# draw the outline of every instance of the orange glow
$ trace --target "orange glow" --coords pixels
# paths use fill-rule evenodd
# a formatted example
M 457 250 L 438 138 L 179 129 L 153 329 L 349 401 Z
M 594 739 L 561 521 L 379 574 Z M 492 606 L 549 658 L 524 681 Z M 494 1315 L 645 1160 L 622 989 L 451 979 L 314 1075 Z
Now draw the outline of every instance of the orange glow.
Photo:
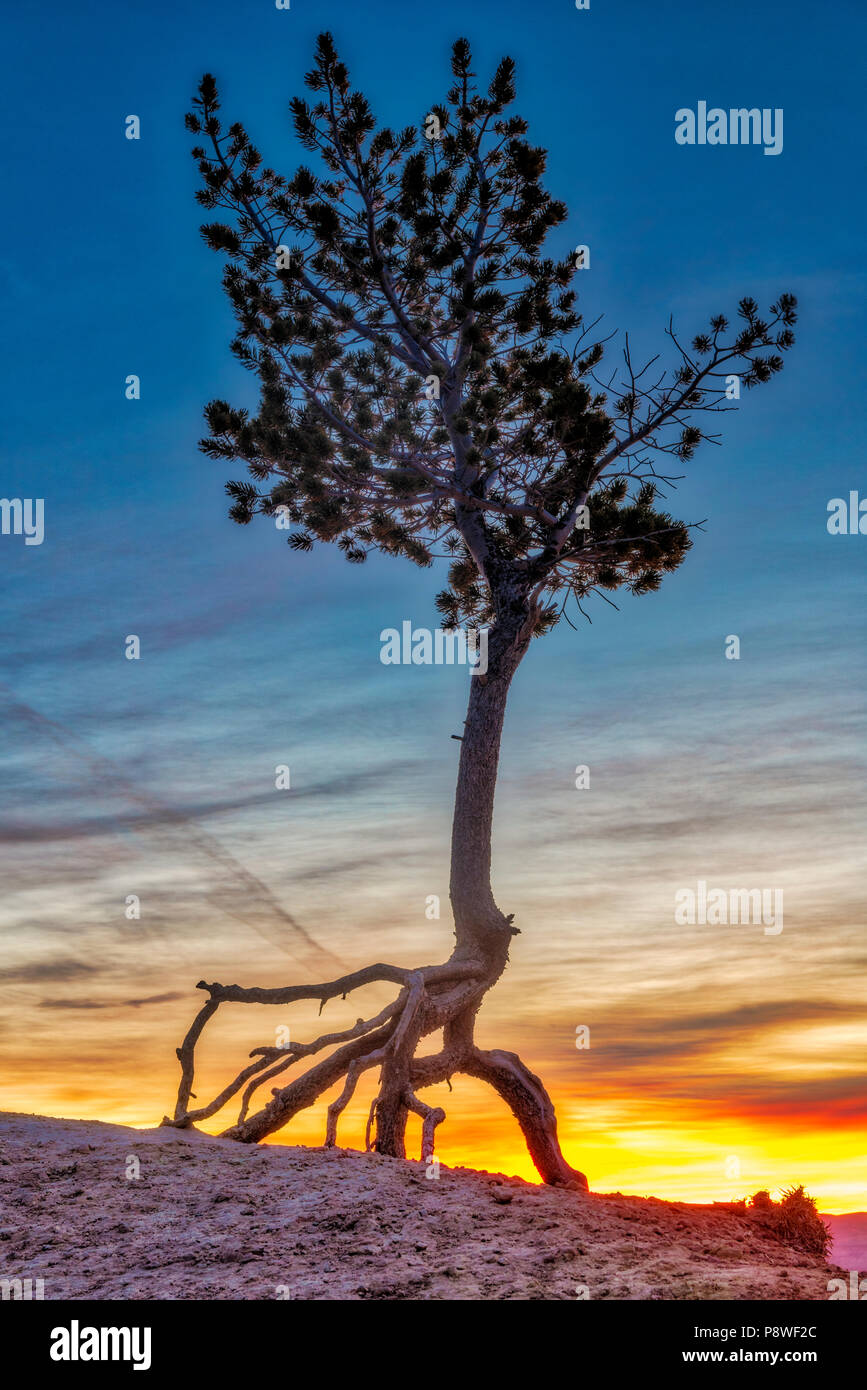
M 823 1210 L 841 1213 L 866 1209 L 867 1193 L 859 1175 L 867 1172 L 867 1149 L 861 1129 L 796 1127 L 794 1139 L 788 1122 L 771 1125 L 754 1117 L 711 1115 L 702 1107 L 608 1099 L 585 1102 L 552 1087 L 562 1145 L 568 1160 L 587 1173 L 592 1189 L 699 1203 L 743 1198 L 761 1188 L 776 1189 L 802 1182 Z M 445 1106 L 448 1117 L 437 1134 L 437 1154 L 443 1164 L 513 1174 L 532 1182 L 539 1181 L 517 1126 L 506 1107 L 480 1083 L 456 1077 L 451 1094 L 445 1085 L 425 1091 L 425 1099 Z M 46 1077 L 38 1084 L 7 1084 L 3 1101 L 5 1108 L 147 1128 L 156 1123 L 167 1108 L 177 1077 L 168 1070 L 143 1081 L 136 1100 L 120 1098 L 121 1085 L 113 1095 L 73 1084 L 58 1085 Z M 322 1143 L 326 1099 L 270 1138 L 271 1143 L 317 1145 Z M 363 1148 L 365 1121 L 374 1086 L 373 1079 L 342 1116 L 338 1142 L 344 1147 Z M 411 1116 L 407 1132 L 407 1153 L 415 1159 L 420 1152 L 420 1122 Z M 230 1106 L 201 1127 L 213 1135 L 236 1117 Z

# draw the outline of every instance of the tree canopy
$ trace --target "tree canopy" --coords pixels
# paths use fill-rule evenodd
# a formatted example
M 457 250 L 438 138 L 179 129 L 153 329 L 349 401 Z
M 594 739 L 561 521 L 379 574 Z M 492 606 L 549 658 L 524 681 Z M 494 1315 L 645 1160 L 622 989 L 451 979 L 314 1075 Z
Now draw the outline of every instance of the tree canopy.
M 378 125 L 366 97 L 354 88 L 329 34 L 321 34 L 306 84 L 314 98 L 289 103 L 296 136 L 312 159 L 286 178 L 267 165 L 240 122 L 223 129 L 216 81 L 204 76 L 186 126 L 207 140 L 193 149 L 204 184 L 197 196 L 204 208 L 224 210 L 230 218 L 201 228 L 207 244 L 228 257 L 222 280 L 238 322 L 232 351 L 261 382 L 257 413 L 214 399 L 205 410 L 209 432 L 201 447 L 214 458 L 246 462 L 249 477 L 227 483 L 234 521 L 282 511 L 296 551 L 334 541 L 354 564 L 375 549 L 429 566 L 436 556 L 450 556 L 449 587 L 436 598 L 445 625 L 495 619 L 499 593 L 518 587 L 535 608 L 537 634 L 559 620 L 569 600 L 626 586 L 635 595 L 654 590 L 690 549 L 690 528 L 657 505 L 675 479 L 669 460 L 687 461 L 709 434 L 705 417 L 728 409 L 724 380 L 734 374 L 746 390 L 774 376 L 793 340 L 796 299 L 783 293 L 763 317 L 753 298 L 741 299 L 734 326 L 720 313 L 687 346 L 668 328 L 672 364 L 634 366 L 627 336 L 620 368 L 602 377 L 606 344 L 576 309 L 577 256 L 554 259 L 542 253 L 547 237 L 568 218 L 566 206 L 543 188 L 547 152 L 527 140 L 527 122 L 514 112 L 514 62 L 503 57 L 485 91 L 477 84 L 466 39 L 452 46 L 452 86 L 418 124 L 397 132 Z

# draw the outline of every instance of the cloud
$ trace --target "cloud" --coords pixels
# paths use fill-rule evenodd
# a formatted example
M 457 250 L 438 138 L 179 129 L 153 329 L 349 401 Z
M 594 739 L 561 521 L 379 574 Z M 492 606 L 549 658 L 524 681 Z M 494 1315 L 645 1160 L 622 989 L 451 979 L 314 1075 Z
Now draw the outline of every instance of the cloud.
M 85 964 L 71 958 L 49 962 L 32 962 L 0 970 L 0 983 L 15 984 L 41 983 L 47 981 L 65 981 L 98 972 L 97 967 Z
M 75 1010 L 88 1010 L 113 1009 L 129 1007 L 136 1008 L 147 1005 L 169 1002 L 187 998 L 186 994 L 182 992 L 168 992 L 137 999 L 130 999 L 118 1001 L 107 1001 L 48 999 L 41 1001 L 39 1007 L 52 1009 Z
M 246 893 L 251 902 L 267 909 L 268 927 L 251 920 L 249 924 L 259 935 L 288 954 L 293 954 L 286 941 L 287 931 L 332 967 L 345 968 L 345 963 L 318 942 L 282 905 L 264 882 L 245 866 L 219 841 L 195 823 L 194 812 L 183 812 L 167 806 L 132 780 L 120 765 L 90 749 L 62 725 L 47 718 L 14 696 L 8 687 L 0 685 L 0 689 L 14 713 L 85 766 L 96 786 L 122 793 L 140 809 L 125 818 L 129 828 L 171 833 L 171 842 L 174 847 L 179 827 L 184 829 L 187 850 L 194 850 L 226 872 Z M 343 776 L 311 790 L 322 795 L 326 787 L 340 785 L 344 790 L 353 777 Z M 364 774 L 357 774 L 355 781 L 381 777 L 381 767 Z M 249 799 L 252 805 L 273 797 L 273 790 Z M 117 818 L 98 818 L 105 830 L 118 823 Z M 198 814 L 215 814 L 213 802 L 210 810 L 198 807 Z M 231 803 L 221 802 L 222 809 L 229 809 Z M 269 925 L 275 919 L 275 929 Z

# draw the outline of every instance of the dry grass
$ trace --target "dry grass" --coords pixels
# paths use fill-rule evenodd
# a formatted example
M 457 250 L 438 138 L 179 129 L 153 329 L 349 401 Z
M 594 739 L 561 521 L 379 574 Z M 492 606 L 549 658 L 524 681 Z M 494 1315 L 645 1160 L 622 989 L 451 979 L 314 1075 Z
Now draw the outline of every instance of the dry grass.
M 783 1243 L 801 1251 L 826 1259 L 832 1240 L 830 1228 L 821 1219 L 817 1211 L 815 1200 L 805 1192 L 803 1185 L 793 1186 L 782 1190 L 780 1202 L 774 1202 L 767 1190 L 759 1190 L 746 1204 L 746 1210 L 751 1217 L 770 1231 Z

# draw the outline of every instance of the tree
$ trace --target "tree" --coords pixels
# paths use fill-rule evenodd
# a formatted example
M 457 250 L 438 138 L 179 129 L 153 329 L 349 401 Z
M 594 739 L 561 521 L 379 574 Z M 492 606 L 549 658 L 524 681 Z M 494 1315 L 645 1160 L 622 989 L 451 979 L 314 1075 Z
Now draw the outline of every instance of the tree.
M 477 1047 L 473 1027 L 481 1002 L 504 970 L 517 928 L 495 903 L 490 878 L 492 818 L 500 743 L 510 683 L 531 642 L 593 594 L 651 592 L 681 564 L 691 544 L 690 528 L 657 505 L 676 480 L 666 459 L 687 461 L 705 439 L 707 416 L 731 408 L 728 398 L 774 376 L 792 342 L 797 301 L 783 293 L 764 318 L 752 298 L 741 299 L 735 329 L 721 313 L 686 347 L 668 324 L 672 365 L 634 366 L 627 337 L 620 371 L 600 377 L 605 347 L 576 311 L 571 283 L 581 255 L 555 260 L 541 254 L 546 237 L 568 214 L 542 187 L 546 153 L 526 140 L 527 123 L 514 113 L 514 62 L 504 57 L 485 92 L 476 84 L 466 39 L 452 46 L 452 88 L 420 125 L 397 132 L 378 127 L 365 96 L 354 90 L 329 34 L 322 34 L 306 82 L 316 101 L 292 100 L 294 131 L 316 167 L 299 167 L 288 180 L 267 166 L 240 123 L 222 129 L 215 79 L 204 76 L 186 126 L 206 141 L 193 149 L 203 181 L 198 202 L 230 216 L 201 228 L 207 245 L 229 256 L 222 280 L 239 324 L 232 350 L 261 383 L 257 415 L 218 399 L 207 405 L 204 451 L 217 460 L 244 460 L 249 477 L 226 484 L 237 523 L 283 512 L 295 551 L 335 542 L 354 565 L 376 550 L 426 566 L 447 555 L 449 586 L 436 600 L 444 625 L 488 625 L 488 670 L 471 676 L 454 807 L 450 889 L 456 944 L 445 964 L 406 969 L 378 963 L 328 983 L 269 990 L 199 983 L 209 996 L 179 1051 L 182 1077 L 173 1124 L 185 1125 L 210 1116 L 244 1087 L 240 1117 L 225 1136 L 253 1143 L 276 1130 L 342 1080 L 344 1089 L 328 1110 L 326 1144 L 335 1143 L 338 1119 L 363 1072 L 378 1066 L 381 1078 L 368 1123 L 368 1146 L 402 1157 L 408 1112 L 423 1117 L 423 1158 L 445 1113 L 420 1099 L 423 1089 L 461 1072 L 488 1082 L 513 1110 L 544 1181 L 588 1186 L 560 1153 L 553 1106 L 542 1083 L 514 1053 Z M 208 1106 L 190 1111 L 194 1046 L 206 1022 L 223 1001 L 274 1003 L 341 997 L 373 981 L 398 985 L 396 999 L 376 1016 L 304 1044 L 255 1049 L 252 1063 Z M 331 1048 L 329 1053 L 250 1116 L 255 1089 L 300 1059 Z M 419 1055 L 420 1041 L 442 1028 L 444 1046 L 434 1055 Z

